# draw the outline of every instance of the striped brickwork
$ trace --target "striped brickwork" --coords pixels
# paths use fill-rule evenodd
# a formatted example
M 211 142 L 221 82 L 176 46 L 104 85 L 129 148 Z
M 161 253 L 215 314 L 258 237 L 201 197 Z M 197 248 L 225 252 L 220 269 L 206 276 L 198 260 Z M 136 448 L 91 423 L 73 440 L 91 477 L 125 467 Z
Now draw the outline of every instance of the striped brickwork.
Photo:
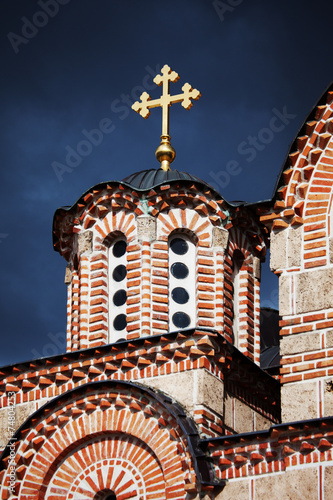
M 216 199 L 216 193 L 202 190 L 201 186 L 176 184 L 163 185 L 141 196 L 127 187 L 117 184 L 94 189 L 75 205 L 70 214 L 58 215 L 55 225 L 56 241 L 55 248 L 67 258 L 72 271 L 72 279 L 69 285 L 68 314 L 69 334 L 68 351 L 102 345 L 113 341 L 109 323 L 108 310 L 111 306 L 108 290 L 108 249 L 114 238 L 123 237 L 127 242 L 127 339 L 134 339 L 142 336 L 159 334 L 169 331 L 169 278 L 168 239 L 175 234 L 186 234 L 196 247 L 195 283 L 193 292 L 196 299 L 195 324 L 200 327 L 215 328 L 233 343 L 234 300 L 238 300 L 241 308 L 239 341 L 237 347 L 249 358 L 259 364 L 259 335 L 258 322 L 259 296 L 259 280 L 254 277 L 252 263 L 254 254 L 261 260 L 265 256 L 265 232 L 245 209 L 236 208 L 230 211 L 223 199 Z M 234 297 L 232 278 L 233 253 L 236 248 L 246 257 L 241 273 L 241 282 L 239 297 Z M 224 246 L 215 243 L 213 232 L 222 229 L 223 224 L 229 233 L 229 242 Z M 75 238 L 79 239 L 78 251 L 75 244 Z M 80 237 L 85 244 L 80 244 Z
M 220 479 L 228 480 L 226 487 L 216 497 L 221 500 L 233 497 L 255 500 L 260 500 L 267 492 L 275 500 L 279 498 L 308 498 L 322 500 L 327 500 L 331 497 L 332 487 L 333 431 L 333 418 L 329 419 L 308 421 L 304 424 L 297 422 L 290 424 L 274 426 L 269 430 L 258 433 L 230 436 L 213 441 L 205 440 L 204 444 L 213 460 L 216 475 Z
M 167 376 L 179 375 L 197 370 L 203 370 L 211 375 L 216 384 L 215 393 L 220 394 L 220 412 L 212 409 L 204 391 L 202 396 L 203 400 L 198 402 L 190 409 L 202 435 L 209 436 L 217 436 L 234 432 L 236 428 L 251 431 L 266 426 L 271 422 L 277 423 L 280 417 L 278 383 L 239 353 L 218 333 L 201 329 L 169 334 L 161 336 L 146 337 L 80 351 L 75 351 L 40 361 L 6 367 L 1 370 L 0 397 L 0 412 L 5 410 L 10 404 L 8 394 L 15 394 L 15 406 L 19 410 L 29 403 L 50 400 L 85 384 L 97 381 L 117 380 L 122 381 L 142 381 L 149 386 L 157 378 L 167 381 Z M 180 401 L 188 396 L 186 387 L 184 387 L 183 396 L 179 395 Z M 165 391 L 170 393 L 173 388 L 162 384 Z M 247 415 L 243 425 L 241 415 Z M 265 393 L 269 387 L 269 394 Z
M 271 228 L 272 232 L 271 266 L 280 279 L 281 347 L 282 357 L 281 380 L 283 385 L 282 394 L 285 410 L 281 413 L 284 420 L 319 417 L 333 414 L 333 396 L 329 389 L 333 374 L 333 265 L 331 220 L 333 193 L 333 90 L 328 90 L 310 116 L 292 147 L 278 188 L 273 210 L 263 214 L 261 220 Z M 293 412 L 286 408 L 294 403 Z M 304 394 L 304 399 L 297 395 L 297 391 Z

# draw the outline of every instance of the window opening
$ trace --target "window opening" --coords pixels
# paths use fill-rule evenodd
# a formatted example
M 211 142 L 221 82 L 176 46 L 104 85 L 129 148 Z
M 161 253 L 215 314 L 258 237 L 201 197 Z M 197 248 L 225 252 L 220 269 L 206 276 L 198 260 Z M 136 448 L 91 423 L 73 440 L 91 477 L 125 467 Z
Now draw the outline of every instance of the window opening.
M 195 326 L 196 309 L 195 296 L 195 246 L 191 240 L 185 235 L 176 234 L 169 239 L 169 266 L 170 270 L 169 279 L 169 304 L 170 322 L 169 329 L 171 330 L 175 328 L 182 329 Z
M 109 341 L 114 342 L 118 340 L 126 334 L 126 324 L 127 326 L 126 313 L 127 287 L 127 268 L 126 270 L 127 257 L 126 250 L 128 245 L 124 239 L 116 239 L 111 245 L 109 249 L 109 313 L 110 335 Z
M 232 277 L 233 281 L 233 330 L 234 344 L 238 348 L 239 328 L 240 301 L 240 273 L 244 260 L 244 256 L 239 250 L 235 250 L 233 258 L 233 273 Z

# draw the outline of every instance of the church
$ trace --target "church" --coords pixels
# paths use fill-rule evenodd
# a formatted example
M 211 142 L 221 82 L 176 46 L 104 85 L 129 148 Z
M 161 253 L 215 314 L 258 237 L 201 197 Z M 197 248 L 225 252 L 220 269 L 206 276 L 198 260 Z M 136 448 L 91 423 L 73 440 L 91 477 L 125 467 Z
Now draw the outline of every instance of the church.
M 179 75 L 166 64 L 153 81 L 163 89 L 160 99 L 152 100 L 145 91 L 132 108 L 147 119 L 151 108 L 162 107 L 162 142 L 155 152 L 160 168 L 135 172 L 125 179 L 97 184 L 85 192 L 72 206 L 56 209 L 53 222 L 53 247 L 66 261 L 65 282 L 67 286 L 67 350 L 63 354 L 28 361 L 0 368 L 0 426 L 1 430 L 0 499 L 41 500 L 125 500 L 264 499 L 332 499 L 333 486 L 333 84 L 324 93 L 303 124 L 288 153 L 271 200 L 257 203 L 230 203 L 211 186 L 192 174 L 170 168 L 175 156 L 169 133 L 169 107 L 177 102 L 188 110 L 201 93 L 185 82 L 179 95 L 170 94 L 170 83 L 178 81 Z M 270 248 L 270 268 L 279 278 L 279 311 L 266 311 L 260 307 L 261 266 Z

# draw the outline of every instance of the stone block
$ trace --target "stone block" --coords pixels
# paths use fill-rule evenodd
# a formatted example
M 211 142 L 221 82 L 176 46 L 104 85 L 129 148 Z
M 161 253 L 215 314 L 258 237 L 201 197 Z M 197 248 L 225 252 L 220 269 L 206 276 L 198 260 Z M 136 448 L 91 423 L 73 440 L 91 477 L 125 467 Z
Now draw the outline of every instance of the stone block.
M 284 275 L 279 277 L 279 314 L 282 316 L 291 314 L 291 275 Z
M 323 412 L 323 416 L 333 416 L 333 377 L 324 380 L 324 399 Z
M 206 371 L 207 370 L 200 369 L 195 371 L 197 378 L 196 382 L 197 386 L 197 397 L 196 404 L 203 404 L 210 408 L 217 413 L 221 415 L 223 414 L 223 408 L 224 386 L 223 382 L 218 379 Z
M 225 250 L 227 246 L 229 237 L 229 233 L 226 229 L 219 227 L 213 227 L 212 239 L 212 243 L 213 247 L 217 247 L 221 248 Z
M 301 382 L 293 384 L 286 384 L 281 387 L 281 395 L 282 423 L 296 421 L 304 419 L 310 419 L 319 417 L 317 407 L 318 409 L 318 384 L 316 380 L 311 382 Z
M 14 422 L 11 417 L 10 422 L 16 430 L 22 425 L 25 421 L 36 409 L 36 402 L 30 402 L 25 404 L 17 405 L 10 409 L 14 408 L 15 412 Z M 2 408 L 0 411 L 0 447 L 5 446 L 8 442 L 10 437 L 8 429 L 9 425 L 9 408 Z M 12 417 L 12 410 L 10 416 Z
M 224 424 L 229 427 L 232 428 L 233 422 L 233 397 L 225 391 L 224 401 L 223 418 Z
M 313 468 L 299 469 L 287 471 L 281 474 L 273 475 L 271 474 L 264 477 L 256 478 L 254 488 L 255 493 L 254 500 L 261 500 L 267 498 L 271 500 L 295 500 L 318 499 L 318 471 L 315 467 Z
M 280 269 L 287 269 L 287 254 L 286 250 L 287 246 L 287 231 L 285 230 L 277 233 L 272 232 L 270 238 L 271 245 L 270 246 L 270 267 L 273 272 Z
M 137 234 L 138 240 L 141 244 L 144 241 L 149 241 L 151 242 L 156 240 L 156 219 L 151 216 L 146 215 L 142 216 L 137 217 Z
M 216 495 L 215 500 L 228 500 L 232 499 L 243 500 L 249 500 L 250 496 L 250 479 L 246 479 L 244 480 L 238 480 L 228 481 L 221 491 Z
M 333 262 L 333 237 L 330 237 L 329 240 L 329 258 L 331 265 Z M 331 221 L 332 219 L 332 214 L 331 216 Z
M 333 330 L 331 330 L 326 332 L 326 348 L 330 348 L 333 347 Z
M 328 466 L 324 468 L 324 498 L 327 499 L 332 498 L 333 486 L 333 466 Z
M 268 429 L 271 427 L 272 423 L 269 419 L 263 416 L 256 412 L 254 412 L 254 429 L 255 431 Z
M 294 267 L 300 267 L 302 260 L 302 240 L 303 226 L 299 226 L 298 228 L 292 228 L 288 231 L 288 235 L 287 248 L 285 249 L 287 256 L 287 263 L 289 268 Z
M 332 285 L 333 281 L 333 268 L 326 268 L 328 269 L 323 269 L 301 273 L 295 275 L 296 310 L 296 314 L 298 314 L 325 309 L 332 308 L 333 306 L 333 289 Z M 281 313 L 285 315 L 289 313 Z
M 253 273 L 255 278 L 259 280 L 261 279 L 261 262 L 259 258 L 258 257 L 254 257 L 253 260 Z
M 253 410 L 241 401 L 235 398 L 234 401 L 234 429 L 236 433 L 240 433 L 251 432 L 253 431 Z
M 79 233 L 78 238 L 78 252 L 81 256 L 82 253 L 88 252 L 88 253 L 92 252 L 93 248 L 93 232 L 91 231 L 87 231 Z
M 72 272 L 70 268 L 70 264 L 69 263 L 66 267 L 65 274 L 65 278 L 64 280 L 65 284 L 69 285 L 71 283 L 72 279 Z
M 166 393 L 176 400 L 185 407 L 187 411 L 192 412 L 196 405 L 204 405 L 212 410 L 222 416 L 223 412 L 223 382 L 218 379 L 203 369 L 193 370 L 188 372 L 184 372 L 146 379 L 139 381 L 143 384 L 162 391 Z
M 321 349 L 320 333 L 315 332 L 310 333 L 294 334 L 290 336 L 280 338 L 280 354 L 283 355 L 295 354 L 300 353 L 318 350 Z

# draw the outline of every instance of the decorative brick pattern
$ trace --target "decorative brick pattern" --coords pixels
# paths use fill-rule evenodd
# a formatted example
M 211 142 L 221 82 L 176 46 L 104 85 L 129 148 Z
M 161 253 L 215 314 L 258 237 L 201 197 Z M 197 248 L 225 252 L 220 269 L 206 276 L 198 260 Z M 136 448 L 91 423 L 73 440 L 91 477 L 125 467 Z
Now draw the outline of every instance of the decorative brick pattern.
M 263 214 L 261 219 L 264 223 L 272 225 L 274 231 L 304 223 L 307 231 L 314 231 L 319 238 L 321 230 L 325 225 L 325 220 L 322 216 L 327 212 L 333 178 L 332 177 L 332 145 L 328 146 L 333 130 L 333 91 L 330 89 L 323 98 L 320 103 L 311 114 L 293 145 L 287 160 L 283 174 L 281 178 L 273 211 L 267 212 L 267 208 L 259 209 Z
M 224 424 L 221 416 L 210 410 L 203 405 L 199 405 L 194 411 L 193 414 L 195 422 L 200 430 L 200 435 L 203 437 L 219 437 L 222 435 L 230 433 L 227 428 Z
M 212 441 L 206 440 L 202 442 L 209 451 L 214 463 L 216 476 L 220 479 L 229 479 L 251 477 L 283 472 L 289 469 L 298 468 L 312 464 L 324 464 L 333 461 L 333 417 L 323 420 L 312 420 L 303 424 L 299 422 L 283 426 L 281 425 L 272 427 L 269 431 L 264 431 L 247 435 L 236 435 Z
M 233 335 L 232 328 L 234 313 L 234 301 L 238 299 L 238 343 L 237 347 L 247 356 L 255 362 L 260 364 L 260 326 L 258 317 L 260 309 L 260 281 L 254 277 L 253 266 L 253 250 L 249 248 L 249 244 L 241 233 L 233 228 L 230 232 L 230 237 L 224 274 L 225 280 L 225 295 L 227 299 L 225 303 L 227 319 L 225 331 L 228 335 L 227 339 L 233 343 Z M 239 284 L 238 297 L 235 297 L 233 282 L 234 260 L 234 254 L 235 250 L 240 251 L 244 258 L 243 263 L 239 271 Z
M 118 384 L 94 384 L 72 392 L 37 412 L 21 430 L 17 443 L 15 460 L 18 479 L 16 483 L 16 495 L 10 497 L 28 500 L 39 497 L 54 499 L 94 498 L 97 493 L 107 488 L 112 490 L 118 498 L 130 498 L 162 499 L 167 498 L 182 499 L 186 497 L 186 492 L 196 491 L 196 472 L 187 435 L 184 428 L 177 420 L 176 413 L 168 411 L 168 407 L 151 392 L 132 385 Z M 3 458 L 1 499 L 8 498 L 8 478 L 6 471 L 8 456 Z
M 234 298 L 228 254 L 231 258 L 236 248 L 248 256 L 253 253 L 263 260 L 265 253 L 266 229 L 256 223 L 251 214 L 243 208 L 230 208 L 223 199 L 216 200 L 216 194 L 193 184 L 187 187 L 178 183 L 167 184 L 141 195 L 127 187 L 115 183 L 98 187 L 87 194 L 68 212 L 60 212 L 55 218 L 55 248 L 69 260 L 73 270 L 73 278 L 69 290 L 68 314 L 70 318 L 68 351 L 101 345 L 111 342 L 108 312 L 109 305 L 108 288 L 108 247 L 115 237 L 123 236 L 127 241 L 127 339 L 133 339 L 141 336 L 159 334 L 169 331 L 169 279 L 168 240 L 174 233 L 186 233 L 196 246 L 196 326 L 216 329 L 232 342 L 233 314 L 233 301 L 237 299 L 241 304 L 240 340 L 239 347 L 245 355 L 259 363 L 258 319 L 255 323 L 255 300 L 259 304 L 259 281 L 254 282 L 252 271 L 247 264 L 242 271 L 242 285 L 239 298 Z M 84 236 L 88 231 L 92 236 L 92 251 L 77 254 L 73 235 Z M 229 251 L 213 242 L 213 229 L 219 229 L 223 224 L 229 231 Z M 145 227 L 145 217 L 150 220 Z
M 17 415 L 14 456 L 6 445 L 0 458 L 0 499 L 103 500 L 111 492 L 119 500 L 144 500 L 204 498 L 264 498 L 274 477 L 274 485 L 283 484 L 282 494 L 324 499 L 332 492 L 333 432 L 333 360 L 333 220 L 333 93 L 332 86 L 319 102 L 290 151 L 273 201 L 250 206 L 231 206 L 201 181 L 172 180 L 141 193 L 122 183 L 99 184 L 84 194 L 70 210 L 58 209 L 54 221 L 54 247 L 68 262 L 65 281 L 68 285 L 67 320 L 67 354 L 1 368 L 0 372 L 0 418 L 1 429 L 10 412 Z M 271 267 L 280 278 L 281 350 L 282 357 L 279 381 L 260 370 L 260 263 L 264 260 L 270 233 L 272 253 Z M 169 241 L 178 233 L 190 237 L 194 278 L 191 299 L 195 297 L 196 328 L 170 332 L 169 281 Z M 121 304 L 127 319 L 126 340 L 112 338 L 111 317 L 110 246 L 117 237 L 127 241 L 126 254 L 122 254 L 122 265 L 126 265 L 126 301 Z M 10 493 L 10 460 L 14 460 L 16 474 L 15 491 Z M 266 427 L 282 419 L 292 422 Z
M 260 206 L 261 221 L 272 230 L 272 268 L 280 277 L 280 313 L 282 317 L 280 334 L 283 347 L 280 376 L 284 388 L 282 404 L 286 407 L 292 404 L 293 388 L 287 389 L 289 384 L 304 383 L 313 380 L 322 383 L 333 375 L 333 350 L 327 339 L 333 325 L 333 300 L 332 285 L 333 273 L 330 255 L 330 218 L 333 194 L 333 91 L 331 87 L 324 95 L 312 112 L 292 147 L 281 176 L 273 207 Z M 317 408 L 316 415 L 321 416 L 329 415 L 323 405 L 321 391 L 316 389 L 316 384 L 312 384 L 313 393 L 309 392 L 308 415 L 300 400 L 294 403 L 294 413 L 286 412 L 291 418 L 308 418 L 313 412 L 312 406 Z M 320 345 L 315 341 L 311 347 L 311 334 L 314 341 L 319 339 Z
M 229 393 L 272 422 L 279 422 L 278 383 L 240 354 L 220 335 L 211 331 L 196 329 L 191 331 L 170 333 L 159 336 L 133 340 L 53 357 L 43 362 L 16 365 L 7 367 L 1 372 L 0 393 L 0 407 L 8 407 L 7 392 L 12 391 L 16 393 L 16 405 L 31 401 L 37 401 L 41 398 L 52 398 L 65 393 L 70 390 L 92 381 L 115 380 L 139 380 L 192 370 L 204 368 L 224 383 Z M 271 388 L 268 395 L 267 387 Z

